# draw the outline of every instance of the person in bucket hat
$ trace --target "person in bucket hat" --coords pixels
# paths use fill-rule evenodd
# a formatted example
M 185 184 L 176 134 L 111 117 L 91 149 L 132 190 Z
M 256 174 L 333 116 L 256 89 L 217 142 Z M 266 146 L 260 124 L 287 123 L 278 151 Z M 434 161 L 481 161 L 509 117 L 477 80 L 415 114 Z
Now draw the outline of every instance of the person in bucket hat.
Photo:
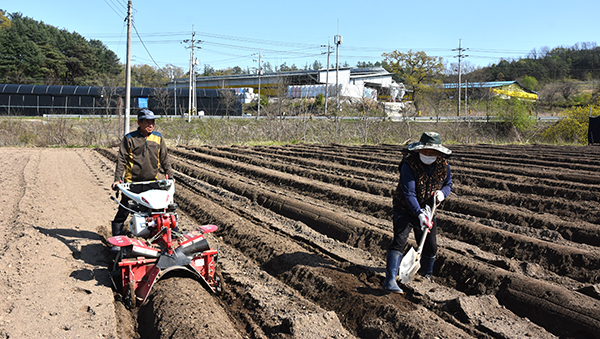
M 451 155 L 452 151 L 442 145 L 440 134 L 436 132 L 426 132 L 422 134 L 419 142 L 409 144 L 408 149 L 410 151 L 418 151 L 422 150 L 429 149 L 437 151 L 446 155 Z
M 411 229 L 414 229 L 415 239 L 421 239 L 423 232 L 423 226 L 430 233 L 427 237 L 423 249 L 419 273 L 430 281 L 437 250 L 436 232 L 437 228 L 437 220 L 435 216 L 430 216 L 426 210 L 427 205 L 432 205 L 434 195 L 437 203 L 441 202 L 450 194 L 452 186 L 452 177 L 447 157 L 453 152 L 442 145 L 440 134 L 436 132 L 424 132 L 419 141 L 408 145 L 408 153 L 399 165 L 400 177 L 398 185 L 393 195 L 393 206 L 394 210 L 393 223 L 394 236 L 392 242 L 388 248 L 386 260 L 386 278 L 383 285 L 384 290 L 394 293 L 404 293 L 396 281 L 405 246 Z

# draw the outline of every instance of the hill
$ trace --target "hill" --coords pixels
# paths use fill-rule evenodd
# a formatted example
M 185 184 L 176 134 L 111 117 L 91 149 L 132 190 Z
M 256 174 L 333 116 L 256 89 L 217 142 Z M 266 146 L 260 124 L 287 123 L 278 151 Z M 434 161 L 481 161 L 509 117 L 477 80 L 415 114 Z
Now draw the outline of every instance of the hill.
M 98 40 L 88 40 L 79 34 L 45 24 L 24 16 L 20 13 L 15 13 L 4 16 L 3 12 L 2 15 L 0 29 L 0 81 L 4 83 L 31 84 L 96 85 L 104 78 L 112 78 L 122 73 L 123 67 L 119 62 L 117 55 Z

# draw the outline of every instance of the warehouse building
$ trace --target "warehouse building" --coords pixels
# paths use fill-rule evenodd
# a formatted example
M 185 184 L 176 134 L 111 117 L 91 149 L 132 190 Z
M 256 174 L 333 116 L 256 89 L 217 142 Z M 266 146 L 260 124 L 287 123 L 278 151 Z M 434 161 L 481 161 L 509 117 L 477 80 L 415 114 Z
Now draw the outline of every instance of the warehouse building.
M 364 68 L 347 68 L 334 69 L 306 70 L 272 73 L 201 77 L 196 78 L 196 88 L 207 89 L 234 89 L 242 102 L 248 102 L 256 98 L 259 92 L 263 96 L 275 97 L 286 96 L 294 98 L 303 97 L 312 97 L 322 94 L 336 95 L 338 90 L 341 97 L 348 98 L 368 98 L 376 100 L 384 97 L 388 98 L 392 92 L 400 99 L 404 94 L 404 85 L 393 82 L 392 75 L 382 67 Z M 188 89 L 190 83 L 189 79 L 175 79 L 169 83 L 168 88 Z
M 492 82 L 469 82 L 461 83 L 461 91 L 463 96 L 466 90 L 467 95 L 472 98 L 485 96 L 490 93 L 505 99 L 512 97 L 527 100 L 532 100 L 534 101 L 538 99 L 538 93 L 527 89 L 516 81 L 496 81 Z M 451 91 L 458 91 L 457 83 L 448 83 L 443 85 L 444 89 Z
M 0 84 L 0 114 L 7 115 L 40 116 L 47 114 L 88 115 L 117 115 L 124 113 L 125 99 L 125 87 L 64 86 L 60 85 L 34 85 Z M 131 112 L 141 108 L 148 108 L 160 115 L 180 115 L 189 111 L 189 91 L 184 89 L 146 88 L 133 87 L 130 91 Z M 226 94 L 232 90 L 198 89 L 196 93 L 197 110 L 207 115 L 241 115 L 241 104 L 232 96 Z

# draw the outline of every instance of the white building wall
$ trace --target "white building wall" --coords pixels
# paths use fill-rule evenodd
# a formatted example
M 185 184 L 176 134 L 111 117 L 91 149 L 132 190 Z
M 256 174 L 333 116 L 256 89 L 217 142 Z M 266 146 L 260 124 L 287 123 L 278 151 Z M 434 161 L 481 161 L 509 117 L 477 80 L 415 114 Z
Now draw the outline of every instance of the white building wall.
M 329 69 L 328 82 L 327 79 L 327 70 L 323 69 L 318 71 L 318 76 L 317 81 L 323 84 L 327 83 L 336 85 L 336 69 Z M 338 79 L 337 84 L 346 84 L 350 82 L 350 73 L 351 69 L 340 69 L 338 73 Z

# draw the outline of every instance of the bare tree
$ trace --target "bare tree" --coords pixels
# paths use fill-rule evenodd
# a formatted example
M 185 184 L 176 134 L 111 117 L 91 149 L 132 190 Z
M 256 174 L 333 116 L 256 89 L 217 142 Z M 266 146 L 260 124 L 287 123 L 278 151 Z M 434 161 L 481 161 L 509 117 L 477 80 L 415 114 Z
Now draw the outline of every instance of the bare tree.
M 289 105 L 288 88 L 288 80 L 281 76 L 279 76 L 276 81 L 275 94 L 273 105 L 270 105 L 270 113 L 277 116 L 282 117 L 290 113 L 286 112 L 290 110 L 286 109 Z
M 101 108 L 105 113 L 106 117 L 115 113 L 120 116 L 120 111 L 118 110 L 118 106 L 120 97 L 117 93 L 117 87 L 100 87 L 100 99 L 96 102 L 97 106 Z
M 527 58 L 535 60 L 538 59 L 538 52 L 535 48 L 533 49 L 528 53 L 530 54 L 527 54 Z
M 154 107 L 155 113 L 161 114 L 168 115 L 168 109 L 172 104 L 171 97 L 167 88 L 153 88 L 151 93 L 156 103 L 156 107 Z
M 560 84 L 559 88 L 560 92 L 564 99 L 568 101 L 573 95 L 574 94 L 576 90 L 576 86 L 574 82 L 570 81 L 564 81 Z
M 540 94 L 540 102 L 545 105 L 550 109 L 552 109 L 552 108 L 558 99 L 560 91 L 560 87 L 554 84 L 547 84 L 541 89 Z
M 235 108 L 238 104 L 238 99 L 235 94 L 236 93 L 232 90 L 227 89 L 223 89 L 219 91 L 222 98 L 221 101 L 224 107 L 225 111 L 225 115 L 228 117 L 233 114 L 231 113 L 236 113 Z
M 435 116 L 439 118 L 441 111 L 442 107 L 442 103 L 447 97 L 445 91 L 441 88 L 432 86 L 428 91 L 424 93 L 423 97 L 423 101 L 434 111 Z

